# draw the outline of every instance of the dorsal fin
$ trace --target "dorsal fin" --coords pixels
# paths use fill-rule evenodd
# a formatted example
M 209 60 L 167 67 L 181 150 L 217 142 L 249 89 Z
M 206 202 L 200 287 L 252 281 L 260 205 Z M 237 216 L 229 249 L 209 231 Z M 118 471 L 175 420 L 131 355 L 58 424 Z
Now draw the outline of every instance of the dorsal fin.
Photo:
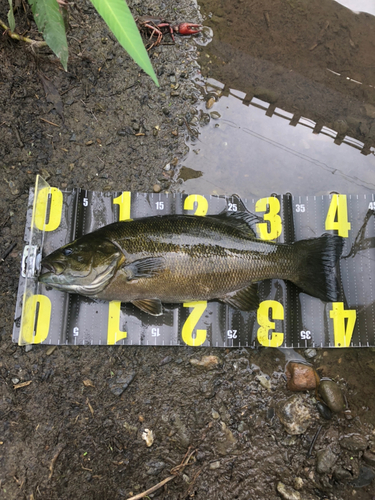
M 218 220 L 222 223 L 232 227 L 235 227 L 239 230 L 246 236 L 257 237 L 256 232 L 256 224 L 264 220 L 260 217 L 247 211 L 240 211 L 232 212 L 224 211 L 219 214 L 215 215 L 207 215 L 206 217 Z

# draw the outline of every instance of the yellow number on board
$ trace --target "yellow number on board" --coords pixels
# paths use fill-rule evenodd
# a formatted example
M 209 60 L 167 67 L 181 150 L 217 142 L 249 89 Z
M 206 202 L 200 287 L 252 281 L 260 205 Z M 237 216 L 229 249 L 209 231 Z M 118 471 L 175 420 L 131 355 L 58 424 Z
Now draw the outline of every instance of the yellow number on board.
M 201 216 L 205 216 L 208 210 L 208 202 L 206 198 L 204 196 L 200 195 L 188 195 L 184 202 L 184 209 L 187 210 L 194 210 L 195 203 L 196 205 L 196 209 L 194 213 L 194 215 Z
M 50 299 L 46 296 L 37 294 L 39 295 L 31 295 L 26 298 L 23 309 L 22 328 L 20 335 L 20 345 L 29 344 L 37 344 L 43 342 L 47 337 L 49 332 L 51 313 L 51 308 L 52 308 Z M 37 318 L 36 320 L 37 308 L 39 305 Z
M 131 192 L 122 192 L 122 194 L 113 200 L 113 203 L 119 205 L 119 221 L 132 220 L 130 216 L 131 208 Z
M 269 347 L 277 347 L 281 346 L 284 340 L 284 334 L 278 332 L 272 331 L 271 337 L 269 337 L 269 331 L 275 329 L 275 323 L 273 320 L 284 320 L 284 309 L 281 303 L 273 300 L 267 300 L 260 303 L 257 313 L 257 320 L 260 326 L 257 333 L 257 339 L 261 345 Z M 271 310 L 271 320 L 269 316 Z
M 257 226 L 261 239 L 266 240 L 271 240 L 275 239 L 281 235 L 282 231 L 282 221 L 280 215 L 278 215 L 280 211 L 280 203 L 278 199 L 274 197 L 270 197 L 266 198 L 263 198 L 257 201 L 255 208 L 255 212 L 266 212 L 263 217 L 264 221 L 269 221 L 270 225 L 270 230 L 268 230 L 268 226 L 267 222 L 262 223 L 258 223 Z
M 325 230 L 337 230 L 339 236 L 344 237 L 348 237 L 348 233 L 351 228 L 351 224 L 348 220 L 347 201 L 346 195 L 338 194 L 334 194 L 331 201 L 326 218 L 325 223 Z
M 205 310 L 207 306 L 207 301 L 193 301 L 195 302 L 184 303 L 182 307 L 192 307 L 193 309 L 184 324 L 182 328 L 182 339 L 187 345 L 192 346 L 200 346 L 206 341 L 207 331 L 202 329 L 197 329 L 194 339 L 193 334 L 194 329 Z
M 330 317 L 333 321 L 334 339 L 334 343 L 335 347 L 349 347 L 354 329 L 355 324 L 356 320 L 356 310 L 345 310 L 343 302 L 336 302 L 332 304 L 332 309 L 330 312 Z
M 38 192 L 35 207 L 34 223 L 37 228 L 42 231 L 55 231 L 59 226 L 61 221 L 63 201 L 63 193 L 57 188 L 44 187 Z M 50 196 L 50 206 L 48 222 L 46 220 L 49 194 Z
M 113 345 L 120 340 L 127 338 L 127 332 L 119 330 L 119 328 L 121 309 L 121 301 L 109 301 L 108 314 L 107 339 L 107 345 Z

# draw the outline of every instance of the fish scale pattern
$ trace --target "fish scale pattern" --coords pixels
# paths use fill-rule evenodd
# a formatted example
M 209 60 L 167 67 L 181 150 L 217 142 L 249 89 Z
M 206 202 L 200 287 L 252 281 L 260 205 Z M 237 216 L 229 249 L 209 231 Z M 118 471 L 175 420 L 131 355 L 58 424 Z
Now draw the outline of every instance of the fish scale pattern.
M 140 219 L 130 222 L 119 222 L 96 231 L 121 248 L 125 256 L 124 267 L 118 271 L 115 277 L 98 298 L 110 299 L 121 296 L 125 302 L 141 298 L 158 298 L 163 302 L 179 302 L 189 300 L 204 300 L 223 297 L 227 294 L 245 287 L 253 282 L 272 277 L 291 278 L 298 267 L 292 246 L 263 242 L 254 238 L 246 228 L 233 225 L 224 218 L 208 217 L 182 216 L 175 215 Z M 149 276 L 129 282 L 125 267 L 149 258 L 155 259 L 155 272 L 151 271 Z

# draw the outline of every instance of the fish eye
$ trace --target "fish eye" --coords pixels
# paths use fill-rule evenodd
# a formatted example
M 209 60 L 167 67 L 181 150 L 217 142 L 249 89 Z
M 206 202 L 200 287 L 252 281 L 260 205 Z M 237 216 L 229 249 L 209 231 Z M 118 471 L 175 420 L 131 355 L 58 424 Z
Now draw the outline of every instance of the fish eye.
M 64 256 L 67 256 L 72 254 L 73 252 L 74 251 L 70 248 L 65 248 L 62 252 Z

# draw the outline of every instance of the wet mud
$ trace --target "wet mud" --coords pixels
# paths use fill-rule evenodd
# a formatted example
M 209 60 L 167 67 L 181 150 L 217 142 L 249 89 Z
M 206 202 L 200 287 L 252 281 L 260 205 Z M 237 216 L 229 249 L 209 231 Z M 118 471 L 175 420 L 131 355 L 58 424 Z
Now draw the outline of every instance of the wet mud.
M 102 191 L 118 189 L 140 191 L 184 189 L 177 177 L 189 150 L 184 142 L 204 125 L 191 123 L 198 105 L 207 106 L 201 91 L 189 81 L 197 73 L 196 46 L 192 40 L 179 38 L 175 45 L 163 45 L 152 50 L 152 60 L 161 85 L 158 90 L 124 53 L 87 1 L 71 8 L 70 54 L 69 71 L 65 73 L 48 49 L 35 53 L 2 35 L 0 42 L 0 146 L 1 168 L 0 199 L 0 295 L 0 497 L 8 499 L 130 499 L 174 474 L 175 478 L 147 496 L 151 498 L 182 499 L 374 499 L 375 491 L 372 479 L 375 468 L 375 358 L 373 349 L 319 350 L 315 353 L 300 352 L 322 376 L 333 378 L 345 400 L 346 409 L 328 419 L 319 413 L 315 391 L 303 391 L 296 400 L 309 424 L 301 434 L 287 434 L 284 423 L 286 402 L 296 394 L 286 389 L 284 353 L 269 349 L 217 349 L 150 347 L 17 347 L 11 340 L 28 194 L 38 172 L 56 187 L 80 187 Z M 243 2 L 201 7 L 207 25 L 211 8 L 214 40 L 207 48 L 218 61 L 210 65 L 223 73 L 206 74 L 241 91 L 305 116 L 336 130 L 334 122 L 345 121 L 352 136 L 363 142 L 364 153 L 372 146 L 373 96 L 372 67 L 371 15 L 354 16 L 332 2 Z M 247 57 L 264 59 L 241 81 L 244 63 L 234 68 L 218 62 L 237 58 L 232 48 L 215 48 L 215 25 L 230 35 L 230 44 L 237 42 Z M 164 2 L 163 15 L 174 20 L 198 21 L 200 13 L 192 2 Z M 292 84 L 306 92 L 302 78 L 316 79 L 307 91 L 312 96 L 308 105 L 283 90 Z M 134 15 L 160 14 L 160 3 L 133 1 L 130 5 Z M 330 96 L 323 104 L 313 96 L 322 81 Z M 15 18 L 21 30 L 29 27 L 30 17 L 21 10 Z M 262 69 L 267 62 L 287 68 L 279 74 Z M 146 429 L 153 431 L 154 441 L 149 448 L 142 436 Z M 293 71 L 296 75 L 280 92 L 278 84 Z M 287 37 L 277 38 L 276 22 L 283 23 Z M 336 48 L 345 47 L 341 68 L 337 66 Z M 344 76 L 344 80 L 325 73 L 327 66 Z M 265 72 L 270 83 L 257 83 L 257 74 Z M 203 356 L 216 356 L 215 364 L 200 363 Z M 8 6 L 1 4 L 0 17 L 5 20 Z M 298 13 L 298 27 L 290 21 Z M 231 12 L 235 9 L 243 13 L 233 18 Z M 313 32 L 307 30 L 317 15 Z M 246 13 L 247 27 L 240 26 Z M 270 91 L 277 93 L 277 99 L 270 98 Z M 346 76 L 363 84 L 346 81 Z M 337 21 L 338 12 L 346 15 Z

